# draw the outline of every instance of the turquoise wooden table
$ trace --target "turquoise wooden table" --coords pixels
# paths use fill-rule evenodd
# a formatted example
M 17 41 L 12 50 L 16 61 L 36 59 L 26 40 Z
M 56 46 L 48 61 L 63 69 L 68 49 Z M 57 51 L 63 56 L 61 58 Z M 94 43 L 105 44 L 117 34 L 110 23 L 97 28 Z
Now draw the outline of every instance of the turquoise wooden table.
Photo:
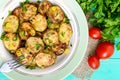
M 119 77 L 120 71 L 120 51 L 116 50 L 116 47 L 115 50 L 114 54 L 110 59 L 102 61 L 101 62 L 100 68 L 94 72 L 90 79 L 91 80 L 120 80 L 120 75 Z M 64 79 L 65 80 L 79 80 L 81 79 L 77 77 L 76 78 L 74 74 L 70 74 L 69 76 Z M 10 80 L 8 78 L 1 73 L 0 74 L 0 80 Z M 1 0 L 0 2 L 0 6 L 1 8 L 4 4 L 4 3 L 8 1 L 9 0 Z M 115 46 L 119 41 L 120 43 L 120 39 L 116 39 Z

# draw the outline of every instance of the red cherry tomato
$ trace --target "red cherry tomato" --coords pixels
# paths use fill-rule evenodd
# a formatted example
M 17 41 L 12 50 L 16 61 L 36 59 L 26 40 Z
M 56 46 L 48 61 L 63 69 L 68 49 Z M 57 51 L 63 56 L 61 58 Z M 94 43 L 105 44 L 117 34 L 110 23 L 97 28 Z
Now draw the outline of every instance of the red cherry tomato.
M 94 39 L 101 39 L 102 37 L 101 33 L 99 28 L 93 27 L 94 28 L 90 28 L 89 31 L 89 36 Z
M 88 58 L 88 62 L 89 66 L 93 69 L 98 69 L 99 65 L 100 67 L 100 62 L 98 57 L 96 56 L 92 56 Z
M 112 44 L 109 42 L 103 42 L 99 44 L 96 50 L 97 56 L 101 59 L 106 59 L 112 56 L 114 52 L 114 48 L 113 44 Z

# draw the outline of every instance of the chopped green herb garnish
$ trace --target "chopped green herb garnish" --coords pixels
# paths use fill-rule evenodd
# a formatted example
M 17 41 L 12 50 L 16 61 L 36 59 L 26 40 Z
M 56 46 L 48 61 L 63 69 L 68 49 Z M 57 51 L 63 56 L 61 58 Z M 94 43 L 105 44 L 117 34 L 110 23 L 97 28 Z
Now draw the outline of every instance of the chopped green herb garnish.
M 24 6 L 24 2 L 20 2 L 20 6 L 23 7 Z
M 65 32 L 63 32 L 61 34 L 63 38 L 65 36 Z
M 2 41 L 4 39 L 6 34 L 8 33 L 4 32 L 3 32 L 0 38 Z
M 47 23 L 51 23 L 51 21 L 49 17 L 47 20 Z
M 117 50 L 120 50 L 120 41 L 116 46 Z
M 16 34 L 13 39 L 14 41 L 18 40 L 18 34 Z
M 23 6 L 22 9 L 23 12 L 27 12 L 27 8 Z
M 4 17 L 1 18 L 4 19 Z
M 26 66 L 26 69 L 31 69 L 32 70 L 36 68 L 36 66 Z
M 22 30 L 20 30 L 21 35 L 24 36 L 25 36 L 25 32 Z
M 52 23 L 50 19 L 50 18 L 47 19 L 48 27 L 49 28 L 50 28 L 52 24 Z
M 36 50 L 40 50 L 39 49 L 41 45 L 40 44 L 36 44 L 35 46 Z
M 51 24 L 53 23 L 48 23 L 48 28 L 49 30 L 51 28 Z
M 58 16 L 58 12 L 57 11 L 55 16 Z
M 47 33 L 47 36 L 50 37 L 51 35 L 51 33 Z
M 29 0 L 27 0 L 23 2 L 20 2 L 20 6 L 23 7 L 24 7 L 25 4 L 29 4 L 30 3 Z
M 30 32 L 30 29 L 26 30 L 29 32 Z
M 19 56 L 19 60 L 20 58 L 21 60 L 25 58 L 25 57 L 26 56 L 23 55 Z
M 5 41 L 9 41 L 9 37 L 5 37 Z
M 67 17 L 65 23 L 70 24 L 70 21 Z
M 24 57 L 26 56 L 22 55 L 18 57 L 18 61 L 20 62 L 24 59 L 26 58 Z
M 45 38 L 46 41 L 50 39 L 49 38 Z
M 50 49 L 51 47 L 52 46 L 46 45 L 45 44 L 45 49 Z
M 41 1 L 39 0 L 37 0 L 37 3 L 41 3 Z
M 8 13 L 10 16 L 12 13 L 12 11 L 9 10 Z
M 22 7 L 22 11 L 25 12 L 27 11 L 27 8 L 23 5 L 31 3 L 29 1 L 29 0 L 24 1 L 26 2 L 20 2 L 20 6 Z
M 53 41 L 49 39 L 49 43 L 52 43 Z
M 54 42 L 48 38 L 46 38 L 44 39 L 50 43 Z
M 29 0 L 27 0 L 23 3 L 25 4 L 29 4 L 30 3 Z
M 51 46 L 54 48 L 57 46 L 55 45 Z
M 72 47 L 72 44 L 69 45 Z
M 8 22 L 4 22 L 3 26 L 6 26 Z

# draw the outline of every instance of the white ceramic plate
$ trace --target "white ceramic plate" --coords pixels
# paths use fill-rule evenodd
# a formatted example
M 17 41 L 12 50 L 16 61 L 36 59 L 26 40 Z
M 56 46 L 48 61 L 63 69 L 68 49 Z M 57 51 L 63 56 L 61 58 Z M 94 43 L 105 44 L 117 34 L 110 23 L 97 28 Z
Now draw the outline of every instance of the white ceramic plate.
M 62 7 L 62 8 L 70 19 L 71 21 L 73 32 L 73 36 L 71 40 L 73 47 L 71 49 L 71 53 L 70 51 L 69 55 L 65 56 L 64 55 L 59 57 L 55 65 L 52 66 L 43 70 L 37 69 L 32 71 L 28 70 L 23 67 L 18 68 L 17 71 L 14 71 L 6 74 L 9 78 L 17 80 L 22 80 L 29 79 L 27 80 L 33 80 L 34 77 L 34 80 L 39 80 L 37 79 L 44 80 L 48 80 L 46 79 L 52 80 L 56 80 L 57 77 L 57 80 L 61 79 L 73 71 L 81 61 L 83 57 L 84 56 L 88 41 L 88 28 L 86 20 L 84 15 L 81 9 L 77 3 L 73 0 L 69 1 L 70 0 L 60 0 L 58 1 L 52 0 L 53 3 L 57 4 Z M 13 10 L 17 5 L 18 7 L 19 2 L 23 0 L 13 0 L 13 2 L 9 3 L 9 5 L 4 9 L 4 7 L 3 6 L 4 11 L 3 9 L 1 16 L 2 15 L 0 19 L 0 26 L 2 26 L 3 21 L 1 18 L 4 16 L 5 18 L 8 14 L 8 10 Z M 0 46 L 1 52 L 0 54 L 3 61 L 9 60 L 11 55 L 7 52 L 3 45 L 2 41 L 0 41 Z M 3 32 L 2 27 L 0 28 L 0 32 Z M 33 76 L 32 79 L 31 79 L 30 75 L 35 75 L 37 76 Z M 28 76 L 22 74 L 28 74 Z M 48 75 L 43 75 L 46 74 Z M 15 75 L 17 76 L 14 76 Z M 43 76 L 40 76 L 41 75 Z

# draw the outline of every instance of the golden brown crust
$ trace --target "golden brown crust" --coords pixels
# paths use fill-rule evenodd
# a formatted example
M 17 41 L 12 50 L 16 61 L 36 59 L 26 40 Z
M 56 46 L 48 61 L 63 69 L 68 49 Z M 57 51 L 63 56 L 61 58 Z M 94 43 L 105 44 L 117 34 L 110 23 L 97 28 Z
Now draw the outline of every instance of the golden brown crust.
M 15 55 L 16 55 L 19 61 L 20 62 L 25 65 L 31 65 L 33 60 L 33 58 L 29 51 L 25 48 L 20 48 L 17 50 L 16 51 Z
M 44 33 L 43 38 L 43 42 L 44 40 L 45 44 L 49 45 L 53 45 L 58 43 L 58 33 L 54 30 L 48 30 Z
M 60 25 L 59 32 L 59 39 L 61 43 L 65 43 L 68 44 L 71 38 L 73 32 L 72 31 L 71 25 L 69 24 L 63 23 Z
M 40 14 L 36 14 L 38 15 L 31 17 L 30 22 L 32 23 L 33 27 L 36 31 L 42 32 L 46 30 L 47 26 L 47 22 L 46 17 Z
M 47 14 L 50 19 L 53 23 L 60 23 L 64 18 L 64 13 L 62 9 L 58 6 L 54 6 L 50 7 Z
M 14 14 L 12 15 L 16 15 L 19 19 L 20 15 L 21 11 L 22 13 L 22 8 L 20 7 L 18 7 L 14 9 L 12 13 Z
M 35 36 L 36 32 L 35 31 L 32 27 L 32 26 L 33 25 L 28 22 L 23 22 L 21 28 L 19 30 L 19 35 L 22 40 L 26 40 L 31 36 Z
M 25 45 L 29 52 L 30 51 L 33 55 L 43 50 L 44 48 L 44 44 L 41 38 L 37 37 L 31 37 L 27 39 L 26 44 L 27 45 Z
M 25 4 L 23 9 L 22 7 L 22 12 L 20 14 L 20 19 L 23 19 L 23 21 L 28 21 L 32 16 L 36 15 L 37 11 L 37 7 L 35 7 L 35 5 L 30 4 Z
M 68 45 L 64 43 L 59 43 L 57 44 L 52 46 L 52 51 L 57 55 L 62 55 L 63 54 L 65 49 L 66 49 Z
M 47 67 L 55 63 L 55 60 L 52 56 L 52 55 L 44 53 L 38 53 L 36 57 L 35 58 L 36 64 L 40 67 L 45 66 L 43 67 Z
M 44 1 L 40 3 L 38 9 L 38 10 L 42 15 L 46 15 L 48 10 L 52 5 L 53 4 L 48 1 Z
M 20 39 L 17 35 L 12 33 L 7 33 L 9 34 L 6 34 L 4 39 L 3 40 L 4 44 L 7 50 L 8 49 L 10 51 L 14 51 L 18 49 L 20 45 Z
M 18 16 L 13 15 L 9 15 L 5 20 L 3 26 L 4 31 L 6 32 L 15 33 L 17 30 L 19 25 L 19 21 L 17 17 Z

